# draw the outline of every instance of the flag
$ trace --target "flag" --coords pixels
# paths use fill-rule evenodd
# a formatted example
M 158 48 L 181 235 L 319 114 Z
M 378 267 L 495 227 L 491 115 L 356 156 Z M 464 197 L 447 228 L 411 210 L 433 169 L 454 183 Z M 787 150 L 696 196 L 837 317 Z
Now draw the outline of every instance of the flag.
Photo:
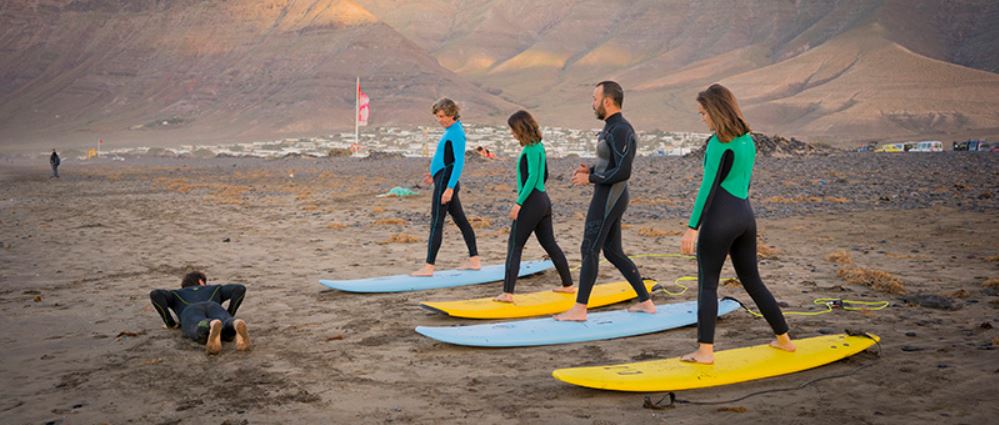
M 358 81 L 357 90 L 357 102 L 358 106 L 357 115 L 357 121 L 358 125 L 366 126 L 368 122 L 369 114 L 370 110 L 369 105 L 369 98 L 361 89 L 359 82 Z

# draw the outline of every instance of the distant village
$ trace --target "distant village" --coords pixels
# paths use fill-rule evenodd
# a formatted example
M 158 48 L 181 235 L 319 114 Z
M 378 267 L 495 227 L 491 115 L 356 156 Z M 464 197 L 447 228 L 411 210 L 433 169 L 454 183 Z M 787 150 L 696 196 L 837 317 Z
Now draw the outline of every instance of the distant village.
M 366 156 L 374 153 L 395 154 L 407 157 L 430 157 L 443 131 L 440 127 L 420 127 L 405 128 L 391 127 L 362 128 L 357 141 L 353 132 L 348 132 L 312 138 L 293 138 L 281 140 L 234 144 L 210 145 L 187 145 L 174 148 L 123 148 L 104 151 L 103 156 L 123 156 L 146 155 L 209 157 L 222 156 L 276 158 L 291 156 L 321 157 L 343 155 Z M 654 131 L 650 132 L 637 132 L 640 138 L 638 156 L 683 156 L 703 145 L 709 135 L 702 133 Z M 595 151 L 598 129 L 585 130 L 550 127 L 543 130 L 546 149 L 550 157 L 564 157 L 568 156 L 595 157 Z M 520 153 L 520 147 L 506 126 L 474 125 L 465 125 L 468 152 L 474 152 L 480 147 L 499 157 L 512 157 Z M 87 156 L 96 154 L 90 151 Z
M 256 157 L 260 158 L 305 157 L 392 155 L 407 157 L 430 157 L 443 131 L 440 127 L 364 127 L 356 140 L 354 132 L 346 132 L 324 136 L 231 144 L 209 145 L 184 145 L 173 148 L 146 147 L 107 149 L 101 153 L 94 149 L 66 152 L 81 159 L 89 159 L 99 154 L 103 157 L 120 158 L 143 155 L 176 157 L 180 156 L 205 158 L 218 157 Z M 702 148 L 709 133 L 659 131 L 645 132 L 639 131 L 639 156 L 685 156 Z M 574 156 L 587 158 L 595 156 L 598 128 L 583 130 L 557 127 L 549 127 L 542 130 L 548 155 L 554 158 Z M 465 126 L 467 137 L 466 153 L 471 154 L 478 152 L 488 152 L 490 156 L 512 157 L 520 153 L 520 147 L 505 126 L 467 125 Z M 868 143 L 853 149 L 858 152 L 937 152 L 946 150 L 963 151 L 999 151 L 999 143 L 990 143 L 984 140 L 969 140 L 951 143 L 948 147 L 944 142 L 931 140 L 899 143 Z M 765 145 L 769 142 L 768 136 L 755 135 L 766 139 L 757 141 Z M 777 135 L 779 144 L 788 142 Z M 760 145 L 760 149 L 775 149 Z M 792 139 L 794 143 L 808 145 Z

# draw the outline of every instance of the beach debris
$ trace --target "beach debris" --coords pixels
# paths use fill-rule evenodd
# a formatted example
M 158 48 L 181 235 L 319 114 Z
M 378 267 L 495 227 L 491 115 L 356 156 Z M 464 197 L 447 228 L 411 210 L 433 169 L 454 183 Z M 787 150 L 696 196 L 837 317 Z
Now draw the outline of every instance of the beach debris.
M 855 267 L 839 269 L 836 274 L 846 283 L 856 285 L 862 285 L 878 291 L 898 295 L 902 295 L 907 293 L 902 280 L 895 276 L 885 271 Z
M 397 186 L 394 187 L 384 194 L 377 195 L 377 197 L 386 197 L 390 196 L 402 198 L 403 197 L 418 195 L 418 192 L 406 187 Z
M 923 307 L 944 310 L 948 310 L 952 311 L 960 309 L 962 306 L 950 298 L 933 294 L 915 294 L 901 297 L 899 299 L 904 302 L 911 305 L 917 305 Z
M 156 365 L 162 363 L 163 359 L 161 358 L 150 358 L 152 359 L 147 359 L 142 363 L 147 366 Z
M 743 413 L 745 413 L 749 410 L 747 408 L 740 406 L 733 406 L 731 407 L 721 407 L 716 410 L 720 412 Z
M 830 263 L 841 265 L 847 265 L 853 263 L 852 257 L 848 251 L 844 250 L 838 250 L 829 254 L 826 258 Z
M 227 243 L 231 242 L 231 239 L 228 237 L 227 237 L 222 240 L 223 243 Z
M 33 297 L 33 301 L 36 303 L 38 303 L 42 301 L 43 299 L 44 298 L 40 295 L 36 295 Z
M 326 337 L 326 342 L 334 341 L 338 340 L 342 340 L 345 338 L 345 334 L 341 332 L 330 336 Z
M 397 234 L 392 234 L 389 238 L 382 242 L 382 244 L 399 243 L 415 243 L 420 241 L 420 239 L 412 235 L 405 233 L 399 233 Z
M 130 337 L 135 337 L 143 335 L 147 334 L 146 333 L 145 331 L 136 332 L 128 331 L 122 331 L 117 334 L 115 338 Z

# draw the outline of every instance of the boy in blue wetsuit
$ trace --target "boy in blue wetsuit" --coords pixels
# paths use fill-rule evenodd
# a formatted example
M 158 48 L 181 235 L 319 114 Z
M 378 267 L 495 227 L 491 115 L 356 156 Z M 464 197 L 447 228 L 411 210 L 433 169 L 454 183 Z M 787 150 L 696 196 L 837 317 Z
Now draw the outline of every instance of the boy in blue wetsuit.
M 193 271 L 184 276 L 180 290 L 171 290 L 157 289 L 150 292 L 151 301 L 167 328 L 181 328 L 184 335 L 193 340 L 206 345 L 206 354 L 218 354 L 221 350 L 221 340 L 235 340 L 237 351 L 245 351 L 251 349 L 246 322 L 233 317 L 241 304 L 247 289 L 242 284 L 206 285 L 207 278 L 203 272 Z M 168 310 L 173 310 L 180 323 L 175 320 Z M 229 304 L 227 309 L 220 305 L 228 300 Z
M 436 148 L 434 156 L 430 164 L 429 172 L 424 175 L 424 184 L 434 184 L 434 190 L 431 199 L 431 223 L 428 241 L 428 249 L 425 266 L 410 274 L 416 276 L 432 276 L 435 269 L 436 257 L 441 245 L 445 215 L 450 214 L 454 222 L 460 229 L 469 253 L 469 259 L 462 269 L 476 270 L 480 269 L 480 261 L 477 250 L 474 231 L 463 211 L 459 197 L 460 185 L 459 181 L 465 160 L 466 136 L 460 118 L 458 105 L 452 100 L 445 97 L 434 103 L 432 110 L 437 121 L 445 130 Z

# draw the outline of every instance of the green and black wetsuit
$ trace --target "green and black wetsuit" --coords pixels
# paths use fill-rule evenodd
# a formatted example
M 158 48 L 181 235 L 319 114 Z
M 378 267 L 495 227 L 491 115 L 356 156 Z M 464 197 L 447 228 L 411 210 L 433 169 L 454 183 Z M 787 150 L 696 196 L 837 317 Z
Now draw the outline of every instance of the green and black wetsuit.
M 631 285 L 642 302 L 650 298 L 637 267 L 624 253 L 621 243 L 621 220 L 629 201 L 627 183 L 631 173 L 632 164 L 637 148 L 637 137 L 631 124 L 618 112 L 606 119 L 604 128 L 599 135 L 597 149 L 598 163 L 590 169 L 589 181 L 594 184 L 594 193 L 585 220 L 583 240 L 581 246 L 582 261 L 577 298 L 577 303 L 586 304 L 597 276 L 600 251 L 617 268 Z
M 518 159 L 517 173 L 518 197 L 516 203 L 521 206 L 517 219 L 512 222 L 508 243 L 503 290 L 507 293 L 513 293 L 519 272 L 522 251 L 531 233 L 535 234 L 539 242 L 553 262 L 561 278 L 563 286 L 569 286 L 573 284 L 569 267 L 564 254 L 555 240 L 552 220 L 551 203 L 544 186 L 548 176 L 545 149 L 541 141 L 523 147 Z
M 221 320 L 223 324 L 222 339 L 227 341 L 233 339 L 236 333 L 233 324 L 233 317 L 241 304 L 246 291 L 245 286 L 240 284 L 192 286 L 176 290 L 157 289 L 150 292 L 150 299 L 165 324 L 172 328 L 176 326 L 176 322 L 168 310 L 172 310 L 180 322 L 184 335 L 200 343 L 205 343 L 209 333 L 211 320 Z M 221 303 L 229 300 L 228 309 L 222 308 Z
M 760 278 L 757 261 L 757 234 L 755 217 L 748 198 L 756 152 L 755 143 L 748 133 L 722 144 L 714 134 L 708 141 L 704 159 L 704 175 L 688 225 L 692 229 L 699 230 L 697 255 L 699 286 L 698 299 L 698 343 L 713 343 L 717 310 L 717 290 L 721 269 L 727 255 L 731 256 L 733 266 L 740 281 L 776 334 L 782 334 L 788 332 L 788 326 L 778 304 Z

